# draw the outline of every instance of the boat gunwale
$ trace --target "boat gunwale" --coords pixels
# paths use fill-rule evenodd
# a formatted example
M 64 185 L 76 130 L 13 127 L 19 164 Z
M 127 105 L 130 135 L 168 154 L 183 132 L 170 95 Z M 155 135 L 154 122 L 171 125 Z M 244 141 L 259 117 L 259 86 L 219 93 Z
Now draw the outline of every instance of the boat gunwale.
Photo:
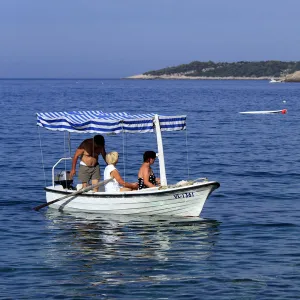
M 74 197 L 82 196 L 86 197 L 99 198 L 126 197 L 126 198 L 152 196 L 159 195 L 158 196 L 172 194 L 175 192 L 185 192 L 193 189 L 198 188 L 204 187 L 212 185 L 214 187 L 211 192 L 216 189 L 220 187 L 220 183 L 216 181 L 210 181 L 208 182 L 199 183 L 195 183 L 192 185 L 174 187 L 163 189 L 158 189 L 147 192 L 142 191 L 142 192 L 133 191 L 123 192 L 108 193 L 104 192 L 89 193 L 85 193 L 74 195 Z M 47 192 L 56 193 L 62 195 L 66 195 L 71 194 L 75 192 L 75 190 L 58 190 L 52 187 L 46 187 L 43 189 Z

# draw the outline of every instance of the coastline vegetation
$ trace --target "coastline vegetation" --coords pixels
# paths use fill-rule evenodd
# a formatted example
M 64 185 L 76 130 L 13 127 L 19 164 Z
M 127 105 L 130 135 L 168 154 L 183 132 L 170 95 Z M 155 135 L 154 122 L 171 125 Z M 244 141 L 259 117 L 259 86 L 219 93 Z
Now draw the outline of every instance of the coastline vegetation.
M 279 78 L 300 70 L 300 61 L 290 61 L 286 62 L 282 61 L 271 60 L 269 61 L 242 61 L 229 63 L 227 62 L 218 62 L 216 63 L 212 61 L 204 62 L 198 61 L 194 61 L 188 64 L 182 64 L 177 66 L 167 67 L 162 69 L 145 72 L 143 75 L 149 76 L 155 76 L 172 75 L 194 77 L 248 77 L 252 78 L 269 77 Z

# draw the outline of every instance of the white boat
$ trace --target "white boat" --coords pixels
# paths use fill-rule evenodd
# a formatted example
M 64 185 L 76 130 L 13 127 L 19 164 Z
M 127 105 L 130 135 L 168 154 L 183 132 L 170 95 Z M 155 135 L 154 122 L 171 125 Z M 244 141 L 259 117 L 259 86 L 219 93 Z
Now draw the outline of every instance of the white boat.
M 139 133 L 156 132 L 161 185 L 162 186 L 134 191 L 108 193 L 100 190 L 99 192 L 91 192 L 91 187 L 76 191 L 68 188 L 68 184 L 62 185 L 57 183 L 55 179 L 55 168 L 61 162 L 67 160 L 71 160 L 71 157 L 63 158 L 59 159 L 52 169 L 52 185 L 45 188 L 47 202 L 34 208 L 37 210 L 46 206 L 65 211 L 78 211 L 105 214 L 132 215 L 158 215 L 165 216 L 198 217 L 201 212 L 206 200 L 212 192 L 220 186 L 218 182 L 205 179 L 198 179 L 190 181 L 181 181 L 174 185 L 168 185 L 166 176 L 164 155 L 162 139 L 162 131 L 186 130 L 186 116 L 159 116 L 155 114 L 150 114 L 130 115 L 126 113 L 104 113 L 100 111 L 80 111 L 68 113 L 64 112 L 46 113 L 37 113 L 37 125 L 50 130 L 87 133 L 107 134 L 130 133 Z
M 287 113 L 287 109 L 283 109 L 279 110 L 265 111 L 250 111 L 240 112 L 240 114 L 285 114 Z
M 273 78 L 270 78 L 272 79 L 268 82 L 271 83 L 281 83 L 282 81 L 281 80 L 277 80 Z

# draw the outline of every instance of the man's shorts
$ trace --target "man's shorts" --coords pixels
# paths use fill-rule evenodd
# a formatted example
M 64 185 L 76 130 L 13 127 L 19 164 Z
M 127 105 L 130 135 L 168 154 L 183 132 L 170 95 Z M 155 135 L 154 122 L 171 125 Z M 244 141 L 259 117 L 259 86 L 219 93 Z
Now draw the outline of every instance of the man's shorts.
M 79 168 L 78 177 L 81 182 L 86 183 L 90 181 L 91 180 L 100 180 L 100 167 L 98 163 L 96 166 L 92 167 L 80 165 Z

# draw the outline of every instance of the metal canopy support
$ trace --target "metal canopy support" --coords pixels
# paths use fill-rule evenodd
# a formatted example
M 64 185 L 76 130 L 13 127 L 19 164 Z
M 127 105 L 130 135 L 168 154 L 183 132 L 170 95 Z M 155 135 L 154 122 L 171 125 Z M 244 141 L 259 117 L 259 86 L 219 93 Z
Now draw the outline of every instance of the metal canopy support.
M 70 158 L 72 156 L 71 149 L 71 143 L 70 132 L 68 132 L 68 140 L 69 154 Z

